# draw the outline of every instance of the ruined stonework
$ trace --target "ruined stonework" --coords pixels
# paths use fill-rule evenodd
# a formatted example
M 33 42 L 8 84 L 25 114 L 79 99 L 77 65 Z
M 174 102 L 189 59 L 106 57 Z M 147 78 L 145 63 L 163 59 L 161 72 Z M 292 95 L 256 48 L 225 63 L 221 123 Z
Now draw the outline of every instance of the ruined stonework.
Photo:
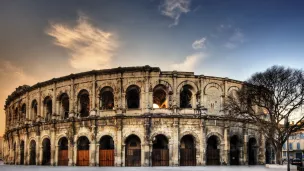
M 265 159 L 265 139 L 255 126 L 239 122 L 233 119 L 224 119 L 223 106 L 228 95 L 242 86 L 242 82 L 225 78 L 196 75 L 192 72 L 162 71 L 156 67 L 145 66 L 141 67 L 131 67 L 92 71 L 57 78 L 31 86 L 20 86 L 8 98 L 5 105 L 6 117 L 6 132 L 4 136 L 4 160 L 6 164 L 43 165 L 56 165 L 123 166 L 155 166 L 230 165 L 264 164 Z

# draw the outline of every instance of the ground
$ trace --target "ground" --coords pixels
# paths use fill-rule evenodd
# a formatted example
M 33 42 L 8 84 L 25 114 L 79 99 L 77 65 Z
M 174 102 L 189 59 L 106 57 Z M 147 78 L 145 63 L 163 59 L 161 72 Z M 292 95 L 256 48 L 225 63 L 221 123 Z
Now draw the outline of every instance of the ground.
M 127 170 L 132 171 L 167 171 L 171 170 L 182 171 L 237 171 L 282 171 L 287 169 L 269 169 L 263 166 L 216 166 L 186 167 L 63 167 L 35 166 L 19 166 L 1 165 L 0 168 L 1 171 L 30 171 L 34 170 L 39 171 L 62 171 L 63 169 L 66 171 L 101 171 L 99 170 L 108 171 L 123 171 L 127 169 Z

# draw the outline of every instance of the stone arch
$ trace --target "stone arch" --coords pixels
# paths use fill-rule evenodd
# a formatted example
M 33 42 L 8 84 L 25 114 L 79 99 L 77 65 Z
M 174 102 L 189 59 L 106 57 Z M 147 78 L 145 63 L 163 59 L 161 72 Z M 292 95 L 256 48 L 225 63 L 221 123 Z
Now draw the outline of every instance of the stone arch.
M 125 92 L 126 94 L 125 98 L 126 100 L 126 107 L 129 108 L 134 108 L 136 109 L 141 107 L 141 88 L 137 85 L 133 84 L 129 86 L 128 86 Z
M 195 93 L 197 93 L 199 90 L 199 88 L 193 81 L 187 80 L 183 81 L 177 86 L 176 92 L 180 92 L 180 89 L 185 85 L 189 85 L 193 87 Z
M 181 133 L 179 139 L 180 142 L 183 136 L 184 138 L 185 135 L 189 135 L 193 136 L 195 145 L 198 151 L 199 149 L 200 140 L 197 134 L 192 131 L 185 131 Z
M 123 138 L 123 151 L 125 151 L 124 159 L 125 161 L 125 166 L 141 166 L 143 153 L 143 150 L 141 150 L 143 147 L 144 142 L 142 141 L 141 137 L 137 135 L 134 133 L 133 133 Z
M 57 96 L 57 100 L 56 100 L 59 105 L 59 115 L 62 117 L 60 118 L 67 119 L 69 117 L 70 103 L 70 97 L 68 93 L 64 92 L 63 92 Z
M 46 138 L 51 140 L 51 137 L 48 135 L 44 135 L 42 136 L 41 136 L 40 140 L 40 144 L 42 144 L 43 140 L 46 139 Z
M 162 85 L 167 88 L 169 94 L 170 91 L 174 91 L 173 90 L 172 86 L 168 81 L 159 79 L 159 80 L 154 81 L 150 86 L 149 90 L 150 89 L 151 92 L 157 85 Z
M 169 95 L 169 91 L 168 87 L 165 87 L 167 86 L 162 84 L 158 84 L 156 85 L 155 85 L 152 91 L 153 91 L 153 108 L 168 108 L 169 106 L 169 98 L 170 100 Z
M 31 112 L 30 110 L 31 115 L 30 119 L 33 120 L 35 120 L 38 114 L 38 109 L 39 105 L 38 107 L 38 101 L 35 99 L 34 98 L 31 102 Z
M 90 115 L 91 103 L 91 96 L 90 91 L 89 91 L 86 89 L 81 89 L 77 94 L 77 110 L 79 113 L 81 118 L 82 117 L 86 117 Z
M 99 140 L 104 136 L 108 136 L 112 137 L 112 138 L 114 142 L 115 145 L 116 139 L 116 135 L 112 132 L 108 131 L 110 132 L 103 132 L 99 134 L 97 134 L 96 139 Z
M 41 95 L 41 99 L 44 100 L 45 98 L 49 96 L 52 100 L 53 98 L 53 93 L 49 90 L 45 90 L 47 91 L 42 91 Z
M 206 139 L 206 143 L 208 139 L 212 136 L 216 136 L 217 137 L 218 145 L 221 145 L 223 142 L 223 137 L 220 133 L 216 132 L 211 132 L 207 134 Z
M 103 87 L 99 90 L 97 94 L 98 98 L 99 106 L 98 104 L 99 108 L 99 109 L 104 110 L 110 110 L 114 109 L 115 106 L 114 105 L 118 102 L 116 101 L 115 103 L 115 94 L 116 94 L 114 89 L 112 88 L 114 87 L 109 86 L 105 86 Z
M 132 81 L 130 82 L 129 82 L 123 85 L 123 92 L 126 93 L 128 88 L 132 86 L 136 86 L 139 87 L 140 93 L 143 91 L 141 91 L 143 88 L 143 84 L 142 83 L 137 81 L 138 82 Z
M 81 132 L 77 134 L 74 139 L 74 142 L 77 142 L 79 138 L 84 136 L 84 137 L 88 138 L 88 139 L 91 145 L 92 140 L 90 136 L 89 137 L 90 133 L 91 132 Z
M 236 91 L 240 90 L 240 88 L 236 86 L 230 86 L 227 91 L 227 95 L 229 95 L 232 91 Z
M 206 156 L 206 164 L 209 165 L 220 165 L 221 159 L 221 151 L 224 150 L 220 147 L 222 147 L 221 140 L 222 137 L 218 133 L 214 132 L 210 133 L 206 136 Z
M 224 93 L 222 86 L 220 84 L 213 82 L 209 83 L 204 87 L 204 95 L 207 95 L 207 92 L 206 92 L 208 89 L 213 87 L 219 90 L 220 90 L 220 91 L 223 96 L 223 91 Z
M 169 142 L 167 143 L 171 144 L 173 142 L 169 141 L 171 140 L 171 136 L 164 131 L 157 131 L 153 133 L 152 133 L 150 137 L 150 141 L 154 139 L 153 138 L 157 136 L 158 135 L 163 135 L 167 138 Z
M 199 149 L 199 145 L 197 142 L 198 140 L 196 136 L 191 133 L 188 133 L 184 132 L 180 137 L 179 143 L 180 143 L 179 147 L 180 153 L 179 159 L 180 163 L 180 166 L 196 166 L 197 160 L 199 160 L 200 155 Z
M 138 137 L 141 143 L 141 145 L 143 145 L 144 139 L 141 134 L 138 134 L 134 132 L 136 131 L 131 131 L 133 132 L 128 133 L 124 136 L 123 137 L 123 141 L 122 142 L 124 146 L 126 144 L 126 140 L 129 139 L 127 138 L 133 135 Z
M 68 149 L 70 148 L 69 145 L 69 141 L 68 137 L 65 136 L 61 136 L 57 141 L 56 139 L 56 146 L 58 145 L 57 151 L 58 149 L 58 156 L 57 154 L 58 160 L 57 162 L 59 166 L 68 166 L 68 160 L 69 162 L 68 155 Z
M 45 119 L 45 121 L 48 121 L 52 119 L 53 118 L 51 118 L 54 111 L 53 110 L 53 105 L 55 105 L 53 101 L 53 98 L 51 96 L 47 96 L 43 98 L 43 115 Z
M 63 94 L 67 94 L 67 95 L 70 99 L 70 91 L 67 89 L 61 89 L 63 90 L 56 91 L 56 101 L 60 101 L 61 98 Z
M 208 109 L 208 113 L 211 114 L 218 114 L 222 111 L 223 101 L 223 90 L 221 86 L 220 88 L 220 85 L 216 83 L 210 83 L 206 85 L 204 91 L 204 99 L 206 106 Z

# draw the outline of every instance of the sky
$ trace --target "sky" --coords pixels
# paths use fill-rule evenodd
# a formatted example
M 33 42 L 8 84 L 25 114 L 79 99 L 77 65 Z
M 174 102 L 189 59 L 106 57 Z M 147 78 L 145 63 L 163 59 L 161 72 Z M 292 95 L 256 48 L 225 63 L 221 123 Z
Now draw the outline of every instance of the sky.
M 264 70 L 273 65 L 283 65 L 287 67 L 302 69 L 304 65 L 304 0 L 256 0 L 252 1 L 236 0 L 95 0 L 86 1 L 80 0 L 51 0 L 41 0 L 37 1 L 29 0 L 1 0 L 0 6 L 0 106 L 4 106 L 5 100 L 18 86 L 26 84 L 31 85 L 54 78 L 84 71 L 117 67 L 150 65 L 155 67 L 159 67 L 163 70 L 193 71 L 197 74 L 230 78 L 243 81 L 249 78 L 253 73 Z M 0 136 L 4 133 L 5 121 L 4 110 L 0 109 Z

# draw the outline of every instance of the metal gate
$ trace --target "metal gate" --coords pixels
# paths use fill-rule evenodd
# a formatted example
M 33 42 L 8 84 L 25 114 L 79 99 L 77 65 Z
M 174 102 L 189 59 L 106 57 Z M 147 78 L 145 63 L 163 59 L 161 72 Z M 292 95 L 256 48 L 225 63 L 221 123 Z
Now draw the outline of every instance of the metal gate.
M 239 150 L 233 149 L 234 150 L 230 150 L 230 165 L 239 165 Z
M 169 150 L 167 149 L 153 149 L 152 154 L 152 166 L 169 166 Z
M 109 149 L 111 150 L 99 150 L 99 166 L 114 166 L 114 149 Z
M 187 148 L 183 149 L 184 148 L 180 149 L 180 166 L 196 166 L 196 149 L 185 149 Z
M 69 159 L 68 158 L 68 150 L 59 150 L 58 163 L 59 166 L 68 166 Z
M 126 155 L 125 162 L 125 166 L 141 166 L 141 149 L 126 149 Z
M 206 153 L 207 161 L 207 165 L 218 165 L 220 164 L 219 160 L 220 162 L 220 154 L 219 156 L 220 151 L 219 149 L 215 149 L 209 148 L 211 149 L 207 149 L 207 155 Z
M 89 166 L 89 150 L 78 150 L 77 153 L 77 166 Z

